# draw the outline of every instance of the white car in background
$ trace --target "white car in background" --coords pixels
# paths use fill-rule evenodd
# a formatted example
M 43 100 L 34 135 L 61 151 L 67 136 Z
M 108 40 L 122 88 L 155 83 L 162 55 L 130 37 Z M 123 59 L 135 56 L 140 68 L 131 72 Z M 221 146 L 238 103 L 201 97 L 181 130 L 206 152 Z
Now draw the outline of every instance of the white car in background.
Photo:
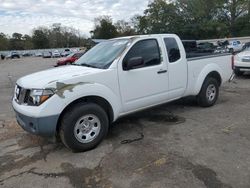
M 244 45 L 240 42 L 242 41 L 236 40 L 231 40 L 233 41 L 229 41 L 229 45 L 227 45 L 227 49 L 228 48 L 230 53 L 237 52 L 241 51 L 243 46 Z
M 56 51 L 52 52 L 52 57 L 55 58 L 61 57 L 61 55 L 58 50 L 54 50 Z
M 242 75 L 244 72 L 249 71 L 250 71 L 250 44 L 249 46 L 245 46 L 243 50 L 234 57 L 235 61 L 234 62 L 234 73 L 238 76 Z

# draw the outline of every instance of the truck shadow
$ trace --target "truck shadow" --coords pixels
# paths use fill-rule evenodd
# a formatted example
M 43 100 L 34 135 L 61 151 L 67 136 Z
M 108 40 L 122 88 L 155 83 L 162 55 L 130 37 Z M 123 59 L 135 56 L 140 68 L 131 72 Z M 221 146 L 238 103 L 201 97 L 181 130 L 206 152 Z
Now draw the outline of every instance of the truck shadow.
M 179 112 L 186 110 L 185 108 L 194 107 L 198 107 L 196 101 L 194 97 L 185 98 L 169 103 L 168 103 L 155 107 L 145 110 L 129 115 L 123 117 L 119 119 L 111 125 L 108 135 L 106 139 L 113 142 L 113 141 L 117 143 L 120 142 L 120 144 L 125 144 L 141 140 L 146 136 L 144 135 L 149 133 L 150 137 L 157 136 L 158 138 L 164 135 L 169 132 L 169 128 L 185 122 L 185 118 L 175 114 Z

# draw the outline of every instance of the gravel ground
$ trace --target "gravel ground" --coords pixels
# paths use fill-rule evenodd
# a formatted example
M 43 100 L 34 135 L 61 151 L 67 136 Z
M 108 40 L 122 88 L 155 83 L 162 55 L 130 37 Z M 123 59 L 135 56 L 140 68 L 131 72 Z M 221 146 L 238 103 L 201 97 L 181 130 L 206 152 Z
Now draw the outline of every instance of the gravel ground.
M 56 59 L 29 58 L 24 58 L 17 60 L 8 60 L 0 61 L 0 172 L 0 187 L 55 187 L 85 187 L 109 187 L 160 188 L 171 187 L 200 188 L 204 187 L 211 188 L 232 188 L 250 188 L 250 102 L 249 98 L 250 86 L 250 76 L 246 75 L 236 79 L 231 83 L 225 84 L 221 89 L 219 100 L 215 106 L 208 108 L 202 108 L 197 106 L 193 99 L 183 99 L 132 115 L 119 120 L 111 126 L 108 136 L 96 149 L 83 153 L 72 153 L 60 143 L 54 143 L 40 137 L 31 135 L 23 131 L 16 123 L 10 101 L 12 96 L 14 83 L 20 77 L 27 74 L 55 66 Z M 131 142 L 134 139 L 138 141 Z

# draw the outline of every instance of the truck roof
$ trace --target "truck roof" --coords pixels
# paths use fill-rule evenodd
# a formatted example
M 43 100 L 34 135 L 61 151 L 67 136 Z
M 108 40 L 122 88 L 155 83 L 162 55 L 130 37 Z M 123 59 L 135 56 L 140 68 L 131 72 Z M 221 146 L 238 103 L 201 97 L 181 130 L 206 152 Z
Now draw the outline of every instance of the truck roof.
M 144 38 L 153 37 L 164 36 L 171 37 L 175 37 L 178 35 L 174 34 L 150 34 L 146 35 L 135 35 L 131 36 L 119 37 L 110 39 L 110 40 L 119 39 L 125 39 L 140 38 Z

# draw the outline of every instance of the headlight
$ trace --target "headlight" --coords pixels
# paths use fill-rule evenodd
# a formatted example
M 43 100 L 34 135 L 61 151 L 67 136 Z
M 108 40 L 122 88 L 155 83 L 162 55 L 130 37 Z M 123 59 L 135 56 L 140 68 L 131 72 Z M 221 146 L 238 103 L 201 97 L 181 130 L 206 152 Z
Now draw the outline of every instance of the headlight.
M 30 92 L 28 100 L 28 105 L 34 106 L 38 106 L 44 102 L 52 96 L 54 95 L 54 91 L 50 89 L 34 89 L 30 90 Z
M 237 61 L 241 61 L 241 58 L 237 55 L 235 55 L 235 60 Z

